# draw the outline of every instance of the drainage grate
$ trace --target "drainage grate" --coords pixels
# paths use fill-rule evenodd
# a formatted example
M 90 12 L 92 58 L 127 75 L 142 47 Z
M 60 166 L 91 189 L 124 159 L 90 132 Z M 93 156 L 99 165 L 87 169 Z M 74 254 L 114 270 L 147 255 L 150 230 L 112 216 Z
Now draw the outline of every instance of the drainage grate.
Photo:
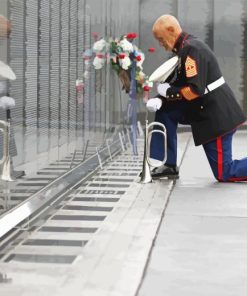
M 6 198 L 6 191 L 3 195 L 2 191 L 0 194 L 0 214 L 14 207 L 20 203 L 24 201 L 47 185 L 58 177 L 66 172 L 70 169 L 71 162 L 73 158 L 73 152 L 70 156 L 66 156 L 65 159 L 60 160 L 50 164 L 49 167 L 44 168 L 37 172 L 36 175 L 29 178 L 23 178 L 19 180 L 14 184 L 15 188 L 9 190 L 8 196 Z M 83 156 L 81 155 L 74 160 L 73 163 L 75 165 L 79 164 L 83 160 Z M 94 154 L 93 149 L 92 152 L 87 154 L 87 158 Z M 96 145 L 98 143 L 93 143 L 90 145 Z M 91 147 L 95 150 L 95 146 Z
M 65 255 L 40 255 L 34 254 L 36 255 L 30 254 L 20 254 L 16 253 L 18 254 L 12 254 L 4 261 L 6 262 L 15 261 L 27 263 L 40 263 L 59 264 L 71 264 L 75 260 L 77 256 Z

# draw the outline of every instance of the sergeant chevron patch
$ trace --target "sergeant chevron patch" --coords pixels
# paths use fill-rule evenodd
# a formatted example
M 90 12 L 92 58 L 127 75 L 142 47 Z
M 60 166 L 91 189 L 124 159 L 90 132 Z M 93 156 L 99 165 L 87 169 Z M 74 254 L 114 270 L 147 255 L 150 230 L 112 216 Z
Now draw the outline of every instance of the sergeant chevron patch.
M 186 77 L 189 78 L 196 76 L 198 74 L 197 69 L 196 61 L 192 58 L 189 55 L 186 59 L 185 65 L 186 73 Z

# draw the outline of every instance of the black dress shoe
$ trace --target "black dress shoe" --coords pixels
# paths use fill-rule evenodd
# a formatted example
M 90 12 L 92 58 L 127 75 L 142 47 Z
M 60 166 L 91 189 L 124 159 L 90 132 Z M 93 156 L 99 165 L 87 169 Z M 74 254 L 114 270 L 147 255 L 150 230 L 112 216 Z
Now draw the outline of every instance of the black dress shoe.
M 139 177 L 142 177 L 142 170 L 139 174 Z M 157 168 L 155 168 L 151 170 L 151 176 L 153 172 L 153 171 Z
M 164 178 L 173 179 L 178 179 L 179 177 L 179 170 L 177 166 L 169 165 L 162 165 L 162 166 L 155 168 L 151 173 L 152 178 L 155 179 L 160 179 Z
M 155 168 L 151 171 L 151 175 L 153 179 L 167 178 L 170 179 L 178 179 L 179 177 L 179 170 L 177 166 L 171 165 L 167 165 L 167 164 Z M 140 172 L 139 177 L 142 177 L 142 172 Z

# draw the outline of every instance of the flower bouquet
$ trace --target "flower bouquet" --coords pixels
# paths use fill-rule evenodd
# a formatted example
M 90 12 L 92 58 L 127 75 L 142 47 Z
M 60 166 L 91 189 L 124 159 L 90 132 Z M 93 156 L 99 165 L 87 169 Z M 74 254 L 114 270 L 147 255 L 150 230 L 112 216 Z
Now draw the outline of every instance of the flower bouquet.
M 129 95 L 129 99 L 126 112 L 127 123 L 131 125 L 131 141 L 133 149 L 133 154 L 137 156 L 137 137 L 138 133 L 137 122 L 137 112 L 138 108 L 137 103 L 137 98 L 143 98 L 143 101 L 146 103 L 149 97 L 149 91 L 152 87 L 153 83 L 149 81 L 149 77 L 143 72 L 143 63 L 145 59 L 145 55 L 133 42 L 137 35 L 136 33 L 130 33 L 119 38 L 109 38 L 107 41 L 103 38 L 98 40 L 98 34 L 94 34 L 95 41 L 92 50 L 86 50 L 83 55 L 85 62 L 85 67 L 84 78 L 87 78 L 86 74 L 89 72 L 90 65 L 89 60 L 93 59 L 93 65 L 96 71 L 102 69 L 106 63 L 110 63 L 113 69 L 117 74 L 122 84 L 123 88 Z M 154 52 L 155 48 L 149 48 L 150 53 Z M 80 82 L 78 87 L 80 90 Z
M 138 47 L 133 44 L 133 40 L 137 37 L 136 33 L 128 33 L 130 34 L 124 35 L 120 38 L 110 38 L 108 42 L 103 39 L 101 39 L 95 42 L 93 48 L 93 52 L 95 53 L 95 57 L 93 63 L 95 70 L 101 69 L 104 65 L 106 61 L 110 61 L 112 68 L 117 74 L 121 81 L 124 89 L 128 94 L 130 92 L 131 82 L 131 71 L 133 67 L 136 67 L 135 72 L 136 87 L 136 91 L 137 97 L 143 97 L 143 92 L 148 91 L 153 86 L 152 82 L 148 82 L 148 77 L 143 71 L 143 63 L 145 59 L 145 55 Z

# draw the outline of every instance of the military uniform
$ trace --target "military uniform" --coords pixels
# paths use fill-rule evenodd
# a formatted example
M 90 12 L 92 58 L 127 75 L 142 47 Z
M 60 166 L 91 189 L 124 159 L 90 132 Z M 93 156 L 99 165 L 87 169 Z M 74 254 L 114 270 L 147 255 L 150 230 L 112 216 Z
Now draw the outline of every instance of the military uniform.
M 232 136 L 237 127 L 246 121 L 245 117 L 230 88 L 225 81 L 220 70 L 218 63 L 214 54 L 208 46 L 198 39 L 182 31 L 176 42 L 173 51 L 179 58 L 179 63 L 174 73 L 168 77 L 167 81 L 170 85 L 166 93 L 166 97 L 156 96 L 162 99 L 162 108 L 156 112 L 156 120 L 166 125 L 168 137 L 168 152 L 167 164 L 172 165 L 176 165 L 177 155 L 177 138 L 176 131 L 178 123 L 183 123 L 191 125 L 194 141 L 196 146 L 203 145 L 206 154 L 214 174 L 217 179 L 221 181 L 228 181 L 247 180 L 247 158 L 234 163 L 231 152 Z M 159 134 L 154 134 L 151 143 L 151 157 L 159 159 L 163 159 L 163 153 L 160 147 L 162 140 Z

